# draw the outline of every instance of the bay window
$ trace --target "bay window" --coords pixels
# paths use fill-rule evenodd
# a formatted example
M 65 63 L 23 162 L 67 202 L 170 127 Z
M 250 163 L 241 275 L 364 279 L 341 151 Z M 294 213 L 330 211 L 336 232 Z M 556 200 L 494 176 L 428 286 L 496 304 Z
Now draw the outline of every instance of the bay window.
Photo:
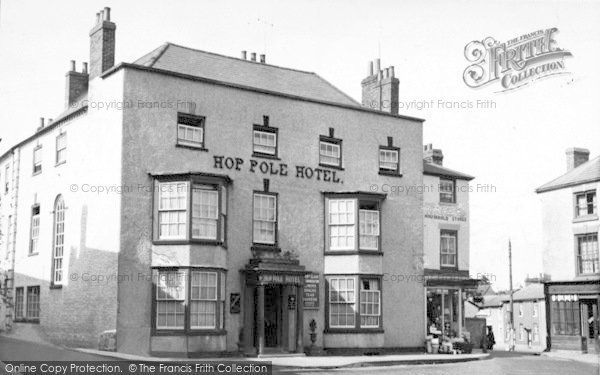
M 380 330 L 382 326 L 381 293 L 381 276 L 339 275 L 331 275 L 326 277 L 327 283 L 327 329 L 333 332 L 336 330 L 371 330 L 375 329 Z
M 371 251 L 380 251 L 380 221 L 381 201 L 386 196 L 380 195 L 363 193 L 359 194 L 349 193 L 327 193 L 326 204 L 326 208 L 327 242 L 326 251 L 356 251 L 360 250 Z
M 186 174 L 174 176 L 156 176 L 155 201 L 155 215 L 154 238 L 155 242 L 198 242 L 225 243 L 226 209 L 226 186 L 229 182 L 228 178 L 224 176 L 197 174 Z
M 225 274 L 222 270 L 195 268 L 156 268 L 154 272 L 154 289 L 153 296 L 154 300 L 153 327 L 155 334 L 180 334 L 198 331 L 217 331 L 223 329 L 224 315 L 224 302 Z

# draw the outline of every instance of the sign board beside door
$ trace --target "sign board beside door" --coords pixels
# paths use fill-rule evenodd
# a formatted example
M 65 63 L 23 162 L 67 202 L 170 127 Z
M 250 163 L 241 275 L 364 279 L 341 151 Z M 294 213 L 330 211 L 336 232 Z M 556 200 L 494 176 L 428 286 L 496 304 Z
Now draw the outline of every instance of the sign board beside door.
M 319 309 L 319 274 L 310 273 L 310 274 L 305 275 L 304 295 L 303 302 L 303 306 L 305 310 L 315 310 Z

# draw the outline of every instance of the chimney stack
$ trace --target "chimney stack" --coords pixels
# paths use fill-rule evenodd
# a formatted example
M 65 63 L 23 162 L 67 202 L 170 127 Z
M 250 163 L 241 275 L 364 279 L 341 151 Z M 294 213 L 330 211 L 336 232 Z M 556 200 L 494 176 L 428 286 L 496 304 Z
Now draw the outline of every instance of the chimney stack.
M 246 60 L 247 58 L 247 51 L 243 50 L 242 52 L 241 50 L 241 59 Z
M 253 52 L 251 54 L 251 61 L 256 61 L 256 54 L 257 53 Z
M 590 152 L 588 149 L 580 148 L 573 147 L 566 150 L 566 154 L 567 172 L 572 170 L 578 167 L 589 160 L 589 156 Z
M 260 63 L 265 64 L 266 62 L 266 58 L 265 54 L 260 54 Z
M 75 60 L 71 60 L 71 66 L 70 70 L 66 74 L 65 108 L 69 108 L 73 106 L 83 95 L 87 94 L 88 88 L 89 77 L 87 71 L 87 63 L 84 62 L 82 65 L 82 72 L 76 72 L 76 64 Z
M 380 59 L 376 59 L 369 63 L 368 76 L 361 81 L 362 89 L 362 105 L 365 107 L 397 115 L 399 111 L 399 80 L 395 78 L 394 67 L 391 66 L 382 70 Z
M 110 8 L 106 7 L 96 14 L 96 24 L 89 33 L 90 37 L 90 56 L 89 79 L 91 80 L 99 76 L 105 71 L 114 66 L 115 54 L 115 36 L 116 24 L 110 21 Z
M 441 166 L 443 166 L 443 154 L 441 149 L 433 149 L 432 145 L 431 143 L 424 146 L 424 152 L 423 157 L 424 161 L 430 164 L 435 164 Z

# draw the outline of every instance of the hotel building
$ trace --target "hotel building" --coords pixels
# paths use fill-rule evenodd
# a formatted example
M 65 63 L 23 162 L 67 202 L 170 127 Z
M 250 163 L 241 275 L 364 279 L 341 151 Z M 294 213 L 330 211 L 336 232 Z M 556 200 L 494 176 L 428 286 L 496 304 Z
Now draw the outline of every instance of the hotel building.
M 11 315 L 11 335 L 78 346 L 96 346 L 100 335 L 112 337 L 108 349 L 134 354 L 181 355 L 232 352 L 260 355 L 275 352 L 302 352 L 310 345 L 327 350 L 374 351 L 423 348 L 425 336 L 425 297 L 422 284 L 386 282 L 384 274 L 424 274 L 414 263 L 423 254 L 423 194 L 385 194 L 382 185 L 420 186 L 423 182 L 422 120 L 398 114 L 398 81 L 392 67 L 382 69 L 377 59 L 362 82 L 362 103 L 357 102 L 316 74 L 268 64 L 264 55 L 242 53 L 239 59 L 166 43 L 131 63 L 114 64 L 116 26 L 105 7 L 90 33 L 90 61 L 77 72 L 75 62 L 66 76 L 65 111 L 52 121 L 43 121 L 37 132 L 0 156 L 0 204 L 2 267 L 5 275 L 4 290 Z M 427 268 L 449 267 L 462 275 L 468 268 L 467 234 L 462 235 L 460 222 L 439 227 L 447 254 L 432 257 Z M 451 174 L 451 181 L 458 186 L 470 178 Z M 443 231 L 455 232 L 454 252 Z M 427 176 L 434 178 L 448 171 L 437 168 Z M 460 301 L 460 284 L 443 283 L 457 290 Z M 461 203 L 464 195 L 449 193 Z

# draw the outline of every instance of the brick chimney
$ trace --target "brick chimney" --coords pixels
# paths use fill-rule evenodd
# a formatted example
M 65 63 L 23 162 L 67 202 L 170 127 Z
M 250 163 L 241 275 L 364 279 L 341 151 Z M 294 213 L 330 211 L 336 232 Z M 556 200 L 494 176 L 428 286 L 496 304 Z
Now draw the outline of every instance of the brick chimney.
M 115 54 L 115 36 L 116 24 L 110 21 L 110 8 L 106 7 L 96 14 L 96 25 L 90 30 L 90 62 L 89 81 L 99 76 L 105 71 L 114 66 Z
M 566 150 L 566 155 L 567 171 L 571 171 L 572 169 L 576 168 L 589 160 L 589 155 L 590 153 L 588 149 L 578 148 L 573 147 Z
M 433 149 L 432 145 L 431 143 L 424 146 L 424 152 L 423 157 L 424 161 L 430 164 L 435 164 L 441 166 L 443 166 L 443 154 L 441 149 Z
M 395 77 L 394 68 L 395 67 L 391 66 L 382 70 L 380 64 L 380 59 L 377 59 L 373 62 L 369 62 L 368 75 L 361 83 L 362 87 L 362 105 L 365 107 L 382 111 L 397 115 L 399 108 L 399 79 Z
M 88 81 L 89 81 L 87 69 L 87 64 L 85 61 L 82 65 L 82 72 L 77 72 L 75 67 L 76 63 L 73 59 L 71 62 L 71 69 L 66 74 L 66 83 L 65 106 L 66 108 L 70 107 L 75 104 L 77 100 L 87 93 L 88 87 Z

